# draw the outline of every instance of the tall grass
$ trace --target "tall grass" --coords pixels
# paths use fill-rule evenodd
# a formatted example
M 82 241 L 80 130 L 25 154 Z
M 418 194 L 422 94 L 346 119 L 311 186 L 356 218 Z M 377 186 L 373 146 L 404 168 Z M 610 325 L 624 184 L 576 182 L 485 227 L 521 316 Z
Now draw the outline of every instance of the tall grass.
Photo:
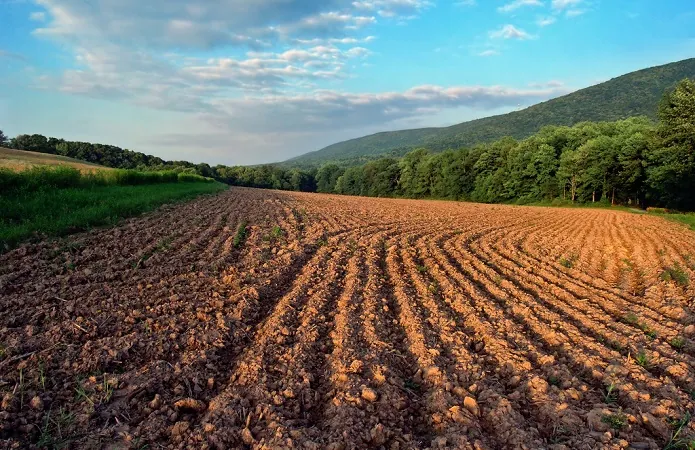
M 123 218 L 151 210 L 164 203 L 188 199 L 207 193 L 213 193 L 225 189 L 225 185 L 197 175 L 171 172 L 141 172 L 125 170 L 101 171 L 93 173 L 81 173 L 76 169 L 65 167 L 39 167 L 20 172 L 14 172 L 0 169 L 0 253 L 28 239 L 62 235 L 91 228 L 95 226 L 113 225 Z
M 25 192 L 32 192 L 44 189 L 81 188 L 99 186 L 127 186 L 168 183 L 187 182 L 213 182 L 213 180 L 195 174 L 179 173 L 171 171 L 145 172 L 124 169 L 83 173 L 73 167 L 58 166 L 56 167 L 36 167 L 22 171 L 14 171 L 7 169 L 0 169 L 0 196 L 15 195 Z

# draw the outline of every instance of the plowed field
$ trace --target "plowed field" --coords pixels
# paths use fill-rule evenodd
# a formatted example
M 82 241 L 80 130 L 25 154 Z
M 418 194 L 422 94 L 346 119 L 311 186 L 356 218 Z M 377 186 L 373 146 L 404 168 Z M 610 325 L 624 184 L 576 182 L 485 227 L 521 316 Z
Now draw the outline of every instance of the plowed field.
M 694 432 L 686 413 L 695 406 L 694 294 L 695 234 L 682 226 L 653 217 L 614 211 L 521 207 L 444 202 L 373 199 L 234 188 L 222 194 L 163 209 L 111 229 L 93 231 L 56 242 L 28 245 L 0 256 L 0 445 L 13 447 L 126 448 L 286 448 L 323 449 L 387 448 L 664 449 L 682 424 L 674 443 Z M 246 222 L 246 237 L 236 236 Z

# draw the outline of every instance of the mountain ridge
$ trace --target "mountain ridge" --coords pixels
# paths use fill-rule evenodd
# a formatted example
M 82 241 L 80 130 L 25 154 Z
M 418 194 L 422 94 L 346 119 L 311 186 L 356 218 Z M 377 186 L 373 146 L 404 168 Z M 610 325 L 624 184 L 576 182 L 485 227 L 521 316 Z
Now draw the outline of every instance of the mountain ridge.
M 604 82 L 509 113 L 476 119 L 445 127 L 432 127 L 380 132 L 344 141 L 286 160 L 280 164 L 294 166 L 318 166 L 331 162 L 336 162 L 342 165 L 356 165 L 381 156 L 400 156 L 413 149 L 423 147 L 435 152 L 453 148 L 460 148 L 493 141 L 509 135 L 517 139 L 526 138 L 547 125 L 570 126 L 583 121 L 613 121 L 641 115 L 654 118 L 664 92 L 684 78 L 695 78 L 695 57 L 684 60 L 638 70 L 616 77 Z

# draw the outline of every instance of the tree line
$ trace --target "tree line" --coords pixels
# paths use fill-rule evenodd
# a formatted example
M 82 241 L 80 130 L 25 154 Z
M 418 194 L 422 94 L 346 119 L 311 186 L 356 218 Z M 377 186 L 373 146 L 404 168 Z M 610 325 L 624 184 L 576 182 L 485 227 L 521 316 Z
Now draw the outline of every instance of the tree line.
M 212 166 L 181 161 L 164 161 L 159 158 L 110 146 L 66 141 L 35 135 L 22 135 L 11 140 L 9 145 L 13 148 L 63 155 L 112 167 L 184 171 L 214 178 L 232 185 L 262 188 L 383 197 L 432 198 L 498 203 L 528 203 L 559 200 L 570 202 L 603 202 L 613 204 L 629 204 L 642 207 L 657 206 L 690 211 L 695 210 L 695 82 L 685 79 L 672 91 L 665 95 L 658 109 L 658 123 L 642 117 L 610 122 L 585 122 L 572 126 L 548 126 L 526 139 L 504 138 L 492 143 L 435 153 L 422 149 L 411 151 L 401 158 L 381 158 L 362 165 L 347 168 L 334 164 L 308 170 L 271 165 L 253 166 Z
M 235 185 L 302 190 L 314 190 L 318 192 L 381 197 L 432 198 L 497 203 L 527 203 L 559 201 L 589 203 L 627 204 L 641 207 L 658 206 L 687 211 L 695 211 L 695 82 L 685 79 L 664 97 L 658 109 L 657 124 L 644 116 L 611 122 L 585 122 L 572 126 L 548 126 L 526 139 L 504 138 L 492 143 L 437 153 L 422 149 L 411 151 L 401 158 L 381 158 L 359 166 L 344 168 L 332 163 L 308 172 L 271 166 L 230 168 L 225 181 Z

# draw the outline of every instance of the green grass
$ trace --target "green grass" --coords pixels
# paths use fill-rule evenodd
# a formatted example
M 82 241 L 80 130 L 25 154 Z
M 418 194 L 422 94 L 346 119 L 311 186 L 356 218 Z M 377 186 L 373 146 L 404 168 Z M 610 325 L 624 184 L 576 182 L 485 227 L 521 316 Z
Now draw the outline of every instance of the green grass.
M 672 281 L 686 288 L 689 284 L 689 278 L 687 273 L 683 269 L 677 261 L 673 266 L 664 267 L 664 271 L 660 274 L 660 279 L 666 282 L 670 282 Z
M 620 430 L 627 425 L 627 416 L 621 412 L 614 414 L 607 414 L 602 417 L 602 422 L 608 424 L 612 428 L 616 430 Z
M 15 191 L 12 195 L 0 195 L 0 252 L 8 249 L 33 237 L 52 237 L 64 235 L 98 226 L 108 226 L 116 224 L 123 218 L 137 215 L 154 209 L 162 204 L 190 199 L 203 194 L 215 193 L 225 189 L 225 185 L 215 182 L 201 182 L 197 183 L 178 182 L 127 186 L 118 185 L 60 188 Z
M 248 236 L 247 221 L 242 221 L 238 226 L 236 233 L 233 240 L 233 244 L 234 248 L 239 248 L 243 245 L 246 240 Z
M 695 231 L 695 213 L 650 213 L 650 215 L 655 215 L 666 219 L 671 221 L 678 222 L 685 224 Z

